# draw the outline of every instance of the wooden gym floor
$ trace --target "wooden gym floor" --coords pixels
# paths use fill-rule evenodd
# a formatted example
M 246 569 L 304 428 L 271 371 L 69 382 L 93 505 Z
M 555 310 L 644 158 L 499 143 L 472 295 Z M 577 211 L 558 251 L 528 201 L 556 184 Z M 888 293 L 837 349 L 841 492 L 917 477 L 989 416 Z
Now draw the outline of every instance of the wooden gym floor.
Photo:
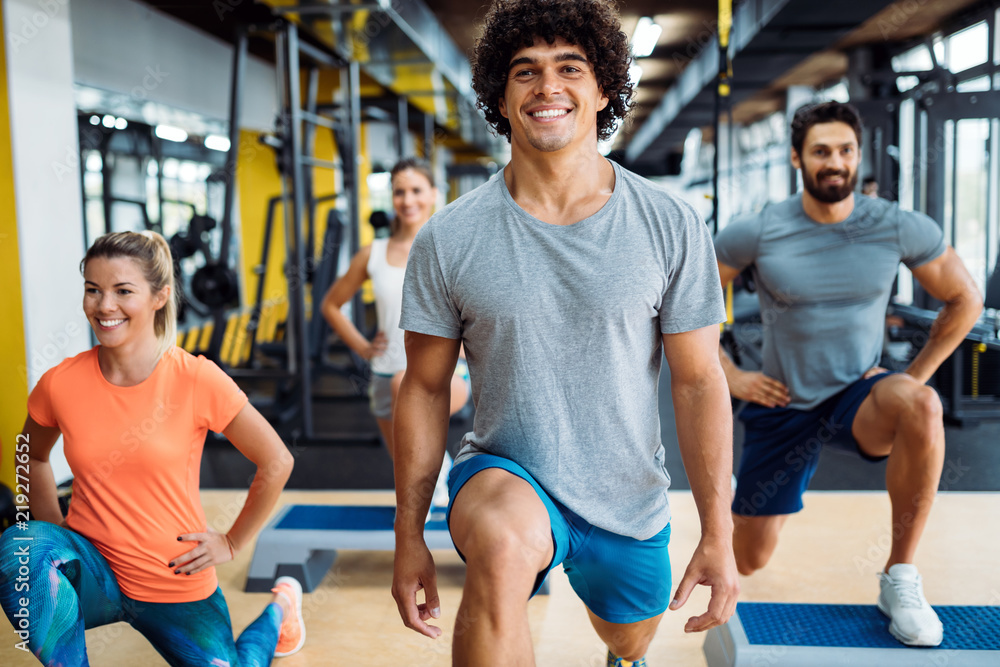
M 273 662 L 280 667 L 341 665 L 378 666 L 449 666 L 450 642 L 465 569 L 455 552 L 436 552 L 445 634 L 439 640 L 430 640 L 402 627 L 389 591 L 392 575 L 391 552 L 344 552 L 318 589 L 304 599 L 308 642 L 299 654 Z M 766 601 L 874 604 L 878 589 L 876 574 L 883 566 L 890 533 L 888 500 L 885 492 L 813 492 L 806 494 L 806 510 L 790 519 L 771 565 L 751 577 L 742 579 L 742 601 Z M 1000 493 L 940 493 L 917 557 L 931 604 L 1000 604 L 1000 537 L 995 529 L 1000 511 Z M 559 667 L 604 667 L 605 649 L 589 625 L 584 609 L 560 570 L 553 572 L 551 596 L 538 596 L 528 604 L 537 665 Z M 685 635 L 682 629 L 687 616 L 704 611 L 709 595 L 701 588 L 680 612 L 667 612 L 648 654 L 650 666 L 704 667 L 701 649 L 704 635 Z M 153 666 L 166 664 L 138 633 L 122 623 L 91 630 L 87 633 L 90 662 L 95 667 Z M 248 548 L 233 562 L 219 566 L 218 572 L 237 633 L 253 620 L 269 599 L 269 594 L 247 594 L 242 591 L 251 556 Z M 671 550 L 675 588 L 698 539 L 698 519 L 690 492 L 680 491 L 671 494 L 674 515 Z M 392 504 L 391 492 L 285 491 L 279 504 L 300 503 L 360 504 Z M 238 491 L 204 491 L 202 495 L 209 521 L 232 514 L 244 498 Z M 4 617 L 0 622 L 0 665 L 12 667 L 37 664 L 32 657 L 13 648 L 17 638 Z

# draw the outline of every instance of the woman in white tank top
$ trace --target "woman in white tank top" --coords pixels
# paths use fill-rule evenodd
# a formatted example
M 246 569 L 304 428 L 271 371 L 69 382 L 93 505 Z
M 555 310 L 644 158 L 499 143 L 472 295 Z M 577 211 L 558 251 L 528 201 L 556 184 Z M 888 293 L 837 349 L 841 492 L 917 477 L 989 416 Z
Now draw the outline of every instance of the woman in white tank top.
M 353 259 L 346 273 L 333 284 L 323 300 L 322 311 L 332 327 L 348 347 L 362 357 L 370 361 L 372 373 L 370 385 L 371 406 L 390 455 L 394 454 L 392 434 L 391 409 L 406 366 L 403 331 L 399 329 L 403 281 L 408 254 L 415 236 L 432 214 L 437 195 L 430 166 L 423 160 L 408 158 L 396 163 L 391 172 L 392 198 L 395 214 L 389 239 L 375 239 L 371 245 L 361 249 Z M 369 341 L 341 311 L 341 307 L 354 296 L 368 278 L 372 280 L 379 332 Z M 451 384 L 451 414 L 456 412 L 468 401 L 469 391 L 464 363 L 460 363 Z

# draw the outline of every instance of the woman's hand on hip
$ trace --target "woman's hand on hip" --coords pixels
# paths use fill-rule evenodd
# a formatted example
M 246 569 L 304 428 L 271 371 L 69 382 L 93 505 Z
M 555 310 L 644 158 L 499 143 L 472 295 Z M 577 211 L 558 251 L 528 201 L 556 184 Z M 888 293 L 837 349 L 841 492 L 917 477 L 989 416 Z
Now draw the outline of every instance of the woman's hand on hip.
M 181 542 L 194 543 L 194 547 L 179 555 L 168 564 L 177 575 L 188 575 L 197 573 L 219 564 L 232 560 L 234 556 L 234 552 L 226 535 L 210 530 L 208 532 L 185 534 L 180 535 L 177 539 Z
M 379 331 L 369 343 L 368 347 L 362 355 L 366 360 L 370 360 L 385 353 L 388 346 L 388 339 L 384 332 Z

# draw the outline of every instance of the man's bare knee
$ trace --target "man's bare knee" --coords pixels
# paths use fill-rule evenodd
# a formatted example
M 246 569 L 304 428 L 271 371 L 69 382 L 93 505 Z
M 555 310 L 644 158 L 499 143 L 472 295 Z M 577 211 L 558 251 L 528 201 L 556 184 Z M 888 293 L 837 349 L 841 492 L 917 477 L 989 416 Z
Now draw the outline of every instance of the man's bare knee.
M 533 544 L 531 531 L 500 522 L 491 524 L 487 516 L 469 527 L 460 547 L 468 559 L 476 559 L 482 562 L 510 563 L 520 565 L 528 565 L 533 560 L 541 560 L 533 554 L 542 550 L 540 545 Z
M 739 515 L 734 515 L 734 554 L 738 571 L 744 575 L 749 575 L 767 565 L 777 546 L 780 531 L 789 515 L 779 515 L 760 517 L 750 517 Z
M 766 566 L 770 559 L 772 553 L 765 553 L 761 550 L 757 549 L 749 549 L 745 550 L 735 550 L 735 559 L 739 573 L 746 576 L 750 575 Z
M 483 596 L 483 600 L 490 599 L 502 605 L 502 600 L 522 600 L 527 601 L 538 574 L 546 565 L 542 548 L 514 529 L 496 526 L 484 521 L 467 532 L 464 540 L 459 548 L 465 557 L 467 564 L 467 586 L 474 586 Z
M 895 429 L 897 443 L 912 453 L 925 454 L 944 447 L 942 435 L 943 431 L 943 409 L 940 398 L 935 390 L 924 385 L 908 387 L 902 399 L 903 409 L 898 413 Z M 907 434 L 901 441 L 898 437 L 900 433 Z
M 935 390 L 925 385 L 922 385 L 913 389 L 909 397 L 908 404 L 910 416 L 917 417 L 922 424 L 936 426 L 941 424 L 943 417 L 943 408 L 940 398 Z

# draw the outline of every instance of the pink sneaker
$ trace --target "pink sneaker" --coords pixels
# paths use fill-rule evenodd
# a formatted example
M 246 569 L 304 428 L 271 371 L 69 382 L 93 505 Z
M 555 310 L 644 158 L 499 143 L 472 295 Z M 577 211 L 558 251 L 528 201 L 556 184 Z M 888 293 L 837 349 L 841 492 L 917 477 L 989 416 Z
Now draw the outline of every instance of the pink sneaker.
M 305 629 L 302 617 L 302 602 L 303 592 L 300 584 L 294 577 L 282 576 L 277 579 L 271 592 L 285 597 L 289 606 L 289 612 L 282 620 L 279 633 L 279 637 L 274 656 L 281 657 L 292 655 L 301 649 L 305 640 Z

